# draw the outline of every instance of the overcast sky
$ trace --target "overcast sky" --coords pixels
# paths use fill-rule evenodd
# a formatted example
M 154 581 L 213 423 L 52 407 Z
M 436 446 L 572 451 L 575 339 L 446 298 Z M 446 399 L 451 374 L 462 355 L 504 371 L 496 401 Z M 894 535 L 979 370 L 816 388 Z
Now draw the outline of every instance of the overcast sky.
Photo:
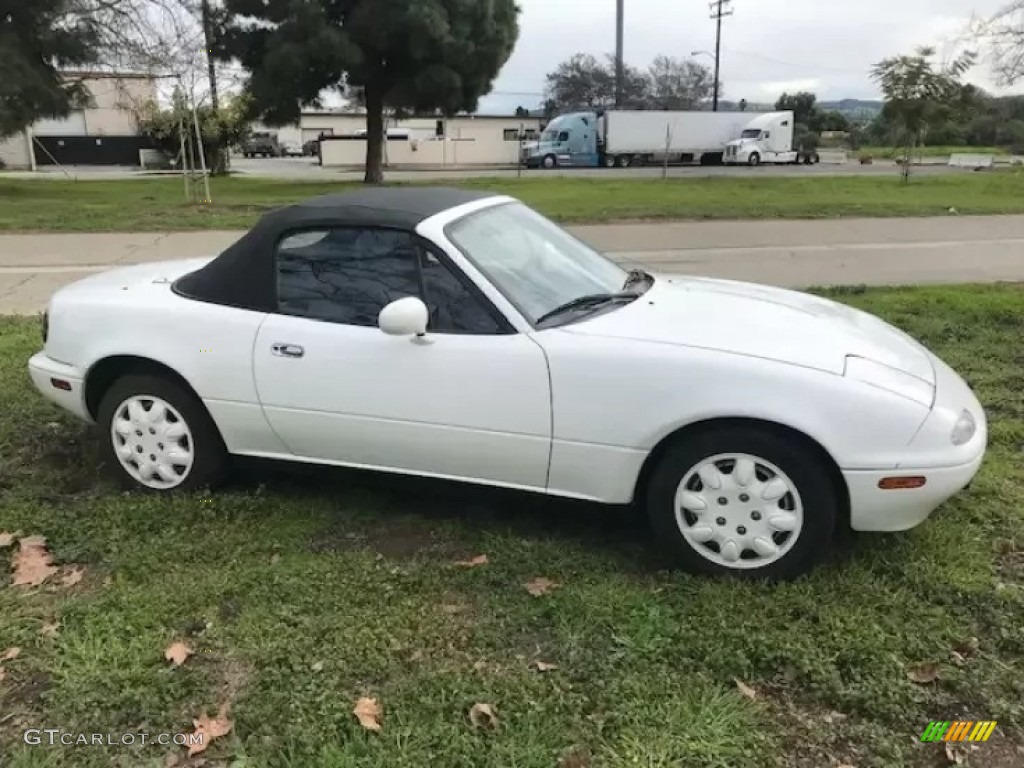
M 988 16 L 1006 4 L 1006 0 L 786 0 L 732 0 L 733 15 L 723 21 L 722 79 L 727 99 L 745 98 L 753 103 L 774 101 L 782 91 L 812 90 L 822 98 L 876 98 L 878 94 L 867 73 L 872 64 L 888 56 L 912 51 L 915 46 L 928 44 L 952 53 L 973 15 Z M 480 101 L 481 112 L 511 112 L 518 104 L 533 107 L 540 103 L 546 74 L 575 52 L 612 53 L 615 48 L 615 0 L 520 0 L 520 40 L 495 84 L 494 92 Z M 714 51 L 715 26 L 709 15 L 707 0 L 625 0 L 625 60 L 644 69 L 656 54 L 688 57 L 693 50 Z M 983 64 L 966 79 L 994 91 Z M 698 57 L 710 66 L 711 57 Z

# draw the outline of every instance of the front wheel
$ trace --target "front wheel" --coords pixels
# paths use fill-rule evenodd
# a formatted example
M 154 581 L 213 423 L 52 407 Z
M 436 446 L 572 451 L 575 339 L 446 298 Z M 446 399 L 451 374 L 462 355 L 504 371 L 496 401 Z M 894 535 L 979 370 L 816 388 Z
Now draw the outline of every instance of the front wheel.
M 555 155 L 549 155 L 544 156 L 542 163 L 543 167 L 547 169 L 554 169 L 557 165 L 557 159 Z
M 749 156 L 748 161 L 748 165 L 752 166 L 756 166 L 760 165 L 761 159 L 760 155 L 755 152 Z
M 731 574 L 746 578 L 791 579 L 810 571 L 831 543 L 838 516 L 838 496 L 827 464 L 817 451 L 773 431 L 755 427 L 732 426 L 704 431 L 669 448 L 651 475 L 647 496 L 648 515 L 658 539 L 686 570 L 716 575 Z
M 118 379 L 103 396 L 98 410 L 97 421 L 104 433 L 105 454 L 117 477 L 125 487 L 158 492 L 190 491 L 218 485 L 225 477 L 228 461 L 227 452 L 218 430 L 202 403 L 190 391 L 168 378 L 145 374 L 131 374 Z

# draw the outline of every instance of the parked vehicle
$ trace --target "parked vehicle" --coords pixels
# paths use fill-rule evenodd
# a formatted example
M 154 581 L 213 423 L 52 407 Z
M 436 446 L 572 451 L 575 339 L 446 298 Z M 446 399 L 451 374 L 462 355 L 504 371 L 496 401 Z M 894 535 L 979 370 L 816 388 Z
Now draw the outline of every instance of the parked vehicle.
M 277 134 L 270 132 L 255 132 L 250 134 L 243 146 L 243 157 L 250 158 L 259 156 L 264 157 L 279 157 L 283 155 L 284 151 L 278 140 Z
M 723 162 L 730 165 L 739 164 L 755 166 L 763 163 L 778 164 L 791 164 L 795 163 L 814 164 L 819 163 L 819 155 L 813 147 L 794 146 L 794 121 L 792 112 L 767 113 L 752 120 L 743 130 L 739 138 L 727 143 Z
M 313 199 L 269 214 L 216 258 L 140 264 L 88 277 L 55 292 L 43 317 L 43 348 L 27 364 L 35 387 L 51 401 L 100 428 L 108 465 L 127 486 L 157 492 L 202 489 L 222 481 L 231 455 L 365 468 L 497 486 L 644 509 L 662 542 L 685 567 L 704 572 L 787 579 L 806 571 L 825 554 L 838 528 L 883 532 L 911 529 L 972 480 L 988 443 L 986 417 L 970 386 L 916 340 L 869 314 L 812 295 L 737 282 L 626 271 L 513 198 L 463 190 L 413 187 L 368 189 Z
M 558 166 L 587 167 L 625 167 L 654 162 L 699 162 L 703 164 L 721 164 L 728 142 L 741 137 L 756 121 L 767 118 L 780 123 L 787 123 L 792 133 L 793 112 L 767 113 L 756 118 L 745 112 L 684 111 L 678 112 L 609 110 L 603 113 L 585 112 L 568 114 L 556 118 L 547 125 L 539 141 L 524 144 L 523 161 L 529 167 L 552 168 Z
M 309 140 L 303 143 L 302 148 L 302 156 L 315 156 L 319 155 L 319 148 L 320 142 L 317 138 L 312 140 Z

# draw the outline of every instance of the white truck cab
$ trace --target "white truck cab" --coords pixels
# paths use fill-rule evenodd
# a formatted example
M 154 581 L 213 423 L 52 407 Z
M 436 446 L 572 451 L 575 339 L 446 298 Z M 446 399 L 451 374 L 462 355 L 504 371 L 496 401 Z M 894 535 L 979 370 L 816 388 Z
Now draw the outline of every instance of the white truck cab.
M 818 162 L 817 152 L 809 152 L 805 155 L 799 148 L 794 148 L 794 116 L 791 111 L 766 113 L 751 120 L 740 134 L 740 138 L 727 143 L 723 159 L 726 164 L 735 164 L 758 165 L 763 163 L 782 164 Z

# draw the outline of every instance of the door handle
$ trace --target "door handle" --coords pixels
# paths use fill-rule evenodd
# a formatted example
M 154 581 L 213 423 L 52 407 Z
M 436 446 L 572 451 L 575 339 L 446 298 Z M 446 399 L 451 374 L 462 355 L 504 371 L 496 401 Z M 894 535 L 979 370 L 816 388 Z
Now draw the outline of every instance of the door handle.
M 294 358 L 301 358 L 304 354 L 304 348 L 301 346 L 293 344 L 281 343 L 276 343 L 272 345 L 272 353 L 278 356 Z

